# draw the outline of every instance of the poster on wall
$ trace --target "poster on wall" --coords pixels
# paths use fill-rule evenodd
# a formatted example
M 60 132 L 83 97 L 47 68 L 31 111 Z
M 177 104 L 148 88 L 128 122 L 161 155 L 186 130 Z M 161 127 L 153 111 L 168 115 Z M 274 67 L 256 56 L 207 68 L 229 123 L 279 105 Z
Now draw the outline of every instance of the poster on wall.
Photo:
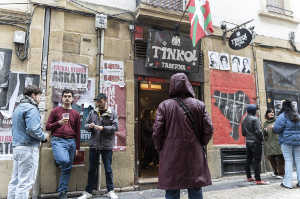
M 72 63 L 62 62 L 52 62 L 51 65 L 51 73 L 50 86 L 61 89 L 87 89 L 88 67 L 85 65 Z
M 245 139 L 241 134 L 241 123 L 246 114 L 246 108 L 249 103 L 255 103 L 256 99 L 255 78 L 251 75 L 236 74 L 213 70 L 210 74 L 211 83 L 212 103 L 212 118 L 214 129 L 213 143 L 217 145 L 226 144 L 238 144 L 242 145 L 245 143 Z M 235 82 L 244 82 L 244 84 L 238 84 Z
M 220 58 L 220 65 L 219 69 L 222 70 L 230 70 L 229 57 L 230 56 L 226 53 L 220 53 L 219 60 Z
M 214 69 L 219 69 L 220 63 L 219 57 L 219 53 L 214 51 L 208 51 L 209 63 L 209 68 Z
M 28 74 L 13 72 L 12 71 L 9 75 L 9 81 L 7 94 L 6 98 L 7 103 L 4 110 L 0 110 L 0 160 L 10 160 L 12 157 L 12 136 L 11 132 L 12 122 L 11 123 L 12 114 L 15 108 L 20 102 L 20 101 L 23 97 L 24 88 L 29 85 L 34 85 L 39 86 L 40 80 L 40 75 Z
M 6 109 L 6 103 L 7 105 L 6 97 L 8 88 L 9 76 L 11 61 L 12 54 L 12 50 L 8 49 L 4 49 L 0 48 L 0 110 Z
M 108 106 L 116 111 L 119 121 L 119 129 L 117 133 L 116 131 L 115 138 L 115 146 L 114 150 L 119 150 L 121 151 L 126 149 L 126 94 L 126 90 L 124 76 L 124 62 L 120 61 L 104 60 L 103 62 L 103 66 L 100 71 L 100 92 L 107 94 Z
M 243 73 L 250 74 L 251 72 L 251 67 L 250 58 L 244 57 L 233 55 L 231 55 L 232 71 L 233 72 Z

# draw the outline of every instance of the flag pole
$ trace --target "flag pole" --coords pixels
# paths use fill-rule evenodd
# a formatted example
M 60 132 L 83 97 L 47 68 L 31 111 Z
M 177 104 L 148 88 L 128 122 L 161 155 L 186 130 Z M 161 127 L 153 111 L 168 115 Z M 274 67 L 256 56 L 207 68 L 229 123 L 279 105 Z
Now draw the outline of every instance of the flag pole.
M 187 10 L 188 6 L 189 5 L 191 0 L 189 0 L 187 6 L 186 4 L 185 9 L 183 13 L 179 22 L 177 22 L 177 24 L 175 26 L 175 31 L 178 35 L 179 34 L 179 30 L 180 24 L 183 18 L 184 17 Z

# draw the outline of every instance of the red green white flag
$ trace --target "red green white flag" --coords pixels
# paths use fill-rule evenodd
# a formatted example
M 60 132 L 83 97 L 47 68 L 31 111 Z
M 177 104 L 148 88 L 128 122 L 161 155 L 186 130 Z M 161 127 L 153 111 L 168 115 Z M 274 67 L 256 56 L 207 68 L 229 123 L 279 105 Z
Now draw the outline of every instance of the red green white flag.
M 189 19 L 191 25 L 190 32 L 190 37 L 192 41 L 194 47 L 195 47 L 198 41 L 202 38 L 209 34 L 213 33 L 213 29 L 209 4 L 208 0 L 189 0 L 188 5 L 187 3 L 187 8 Z

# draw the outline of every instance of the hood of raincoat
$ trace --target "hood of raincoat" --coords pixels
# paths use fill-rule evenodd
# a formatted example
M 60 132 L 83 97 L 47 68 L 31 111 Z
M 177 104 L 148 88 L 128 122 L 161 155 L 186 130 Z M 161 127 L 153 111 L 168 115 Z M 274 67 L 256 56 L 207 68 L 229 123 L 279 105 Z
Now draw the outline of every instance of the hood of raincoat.
M 192 86 L 185 73 L 177 73 L 173 75 L 172 75 L 170 80 L 169 95 L 171 98 L 180 97 L 184 97 L 182 98 L 189 97 L 195 97 L 195 94 Z

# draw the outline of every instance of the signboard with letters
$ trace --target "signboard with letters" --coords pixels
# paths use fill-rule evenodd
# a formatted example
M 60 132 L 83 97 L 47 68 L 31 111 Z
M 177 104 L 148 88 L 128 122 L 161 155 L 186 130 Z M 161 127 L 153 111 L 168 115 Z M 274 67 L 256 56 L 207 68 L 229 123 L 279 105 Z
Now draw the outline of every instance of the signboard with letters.
M 155 69 L 162 70 L 189 72 L 197 73 L 199 71 L 200 59 L 200 48 L 194 48 L 191 41 L 189 37 L 182 36 L 169 31 L 163 31 L 149 30 L 148 44 L 147 51 L 147 55 L 145 67 L 149 67 Z
M 249 30 L 245 28 L 241 28 L 233 32 L 229 39 L 229 44 L 230 48 L 235 49 L 233 50 L 238 50 L 244 48 L 248 46 L 252 40 L 252 34 Z

